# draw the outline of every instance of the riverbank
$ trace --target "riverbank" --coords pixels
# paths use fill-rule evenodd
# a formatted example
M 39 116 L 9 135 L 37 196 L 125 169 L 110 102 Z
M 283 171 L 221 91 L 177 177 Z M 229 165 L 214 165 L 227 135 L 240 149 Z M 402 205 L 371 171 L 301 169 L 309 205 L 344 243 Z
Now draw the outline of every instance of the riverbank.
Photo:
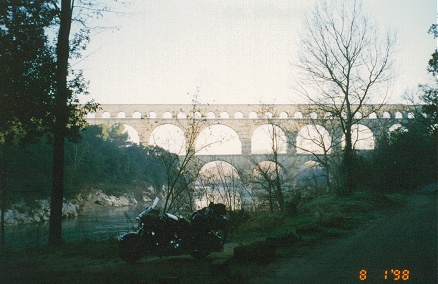
M 144 257 L 137 263 L 133 265 L 126 264 L 117 257 L 117 243 L 115 238 L 96 240 L 85 238 L 81 241 L 69 242 L 59 248 L 51 249 L 44 246 L 17 253 L 12 252 L 2 256 L 0 274 L 6 276 L 5 283 L 90 283 L 159 283 L 159 281 L 180 281 L 175 283 L 245 283 L 265 269 L 269 263 L 286 259 L 293 256 L 304 257 L 317 246 L 324 246 L 334 240 L 348 237 L 360 228 L 367 228 L 366 224 L 392 214 L 404 206 L 407 195 L 394 195 L 383 199 L 367 194 L 359 193 L 352 197 L 340 198 L 329 196 L 303 204 L 299 211 L 299 215 L 292 217 L 276 217 L 277 226 L 268 228 L 269 218 L 261 216 L 252 216 L 252 221 L 247 221 L 231 237 L 224 252 L 211 254 L 205 261 L 196 260 L 187 255 L 175 257 Z M 287 233 L 288 232 L 299 232 L 300 238 L 275 251 L 273 258 L 238 260 L 234 255 L 234 248 L 242 245 Z M 218 260 L 227 261 L 230 269 L 218 274 L 212 274 L 211 267 Z
M 139 203 L 133 195 L 129 194 L 125 194 L 120 196 L 108 195 L 101 190 L 94 190 L 89 192 L 76 195 L 76 197 L 68 200 L 64 200 L 62 208 L 62 214 L 63 218 L 76 217 L 81 214 L 88 211 L 97 205 L 105 207 L 117 207 L 134 206 Z M 50 216 L 50 201 L 47 199 L 35 200 L 31 205 L 22 201 L 15 204 L 5 211 L 5 225 L 8 226 L 43 223 L 49 220 Z M 146 196 L 143 201 L 148 200 Z

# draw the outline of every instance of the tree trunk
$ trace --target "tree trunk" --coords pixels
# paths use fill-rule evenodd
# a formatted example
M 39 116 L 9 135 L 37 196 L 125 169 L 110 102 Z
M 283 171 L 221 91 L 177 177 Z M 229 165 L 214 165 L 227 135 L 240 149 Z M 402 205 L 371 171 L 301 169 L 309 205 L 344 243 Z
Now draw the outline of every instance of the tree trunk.
M 57 54 L 57 68 L 56 72 L 57 88 L 56 101 L 54 134 L 53 155 L 53 173 L 52 188 L 48 243 L 52 246 L 61 244 L 63 242 L 62 237 L 62 210 L 64 191 L 64 143 L 66 135 L 66 127 L 68 119 L 68 107 L 67 109 L 68 98 L 67 75 L 68 77 L 69 43 L 69 39 L 72 17 L 72 6 L 70 0 L 61 0 L 60 22 L 56 52 Z
M 284 210 L 284 197 L 282 189 L 281 184 L 278 167 L 278 165 L 276 162 L 276 169 L 275 185 L 277 200 L 278 203 L 280 208 L 280 212 Z
M 64 136 L 63 131 L 55 130 L 54 136 L 53 155 L 53 169 L 51 201 L 50 213 L 49 232 L 49 245 L 58 245 L 63 242 L 62 237 L 62 210 L 64 190 Z
M 269 180 L 268 184 L 268 188 L 269 200 L 269 205 L 270 211 L 272 214 L 274 210 L 273 205 L 273 201 L 272 190 L 271 183 Z
M 4 135 L 5 140 L 3 146 L 2 161 L 1 184 L 1 203 L 0 205 L 1 209 L 1 214 L 0 237 L 0 249 L 1 253 L 5 253 L 5 218 L 6 204 L 7 206 L 6 199 L 6 187 L 8 179 L 7 156 L 7 149 L 9 145 L 9 136 L 7 132 Z
M 351 122 L 347 122 L 346 124 L 345 139 L 345 146 L 343 158 L 343 172 L 345 176 L 345 190 L 342 190 L 344 194 L 350 194 L 354 191 L 355 187 L 353 177 L 353 172 L 354 168 L 353 161 L 353 148 L 352 139 L 351 126 Z

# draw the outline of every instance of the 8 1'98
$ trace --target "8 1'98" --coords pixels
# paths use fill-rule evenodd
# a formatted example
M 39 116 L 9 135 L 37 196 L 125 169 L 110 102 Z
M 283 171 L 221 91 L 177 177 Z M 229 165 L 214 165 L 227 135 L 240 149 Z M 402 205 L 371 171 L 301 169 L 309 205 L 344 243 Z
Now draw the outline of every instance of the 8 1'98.
M 390 270 L 385 270 L 382 276 L 384 280 L 396 280 L 394 281 L 400 280 L 405 281 L 409 280 L 410 276 L 410 271 L 405 269 L 405 270 L 392 269 Z M 367 270 L 363 269 L 359 271 L 359 280 L 363 281 L 367 280 L 368 272 Z

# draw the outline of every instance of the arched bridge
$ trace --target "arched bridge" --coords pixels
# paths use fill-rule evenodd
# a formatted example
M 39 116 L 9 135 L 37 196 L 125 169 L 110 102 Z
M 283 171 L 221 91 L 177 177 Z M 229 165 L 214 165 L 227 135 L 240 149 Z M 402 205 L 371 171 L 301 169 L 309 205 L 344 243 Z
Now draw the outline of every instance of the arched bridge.
M 293 155 L 303 163 L 311 158 L 310 152 L 319 154 L 330 153 L 335 147 L 342 147 L 342 135 L 337 135 L 335 121 L 326 113 L 322 113 L 316 106 L 308 105 L 283 104 L 271 105 L 249 104 L 186 105 L 170 104 L 105 104 L 95 113 L 88 114 L 87 121 L 91 124 L 124 124 L 129 131 L 130 137 L 137 136 L 138 142 L 144 145 L 157 145 L 180 155 L 184 155 L 191 144 L 196 150 L 196 155 L 206 163 L 217 160 L 225 161 L 235 166 L 249 167 L 248 157 L 254 161 L 261 162 L 269 159 L 266 155 L 276 151 L 282 161 Z M 386 105 L 378 107 L 371 105 L 367 105 L 362 108 L 363 112 L 355 114 L 358 122 L 355 126 L 353 136 L 356 149 L 361 150 L 373 149 L 377 138 L 382 132 L 398 126 L 401 122 L 411 119 L 413 115 L 405 105 Z

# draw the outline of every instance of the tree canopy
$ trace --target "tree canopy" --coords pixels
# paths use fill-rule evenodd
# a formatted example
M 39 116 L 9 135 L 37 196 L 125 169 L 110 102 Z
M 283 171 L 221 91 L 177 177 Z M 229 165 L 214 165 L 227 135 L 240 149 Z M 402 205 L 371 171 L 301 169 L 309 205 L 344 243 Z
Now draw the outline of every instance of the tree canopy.
M 435 86 L 431 86 L 427 84 L 420 85 L 421 90 L 422 88 L 423 94 L 420 96 L 424 103 L 423 110 L 427 117 L 430 121 L 430 131 L 435 132 L 435 136 L 438 129 L 438 50 L 435 50 L 432 55 L 428 63 L 427 70 L 433 77 L 435 80 Z M 434 38 L 438 38 L 438 24 L 433 24 L 428 33 L 433 34 Z
M 157 161 L 155 155 L 164 155 L 166 151 L 158 147 L 135 145 L 131 145 L 125 140 L 125 145 L 119 145 L 125 136 L 114 133 L 108 135 L 107 130 L 112 127 L 103 126 L 88 126 L 81 133 L 82 138 L 76 143 L 70 142 L 66 143 L 66 168 L 65 173 L 66 187 L 65 198 L 74 198 L 78 193 L 94 188 L 104 189 L 109 194 L 125 194 L 128 189 L 136 187 L 145 190 L 151 186 L 158 190 L 166 183 L 165 171 Z M 30 201 L 37 199 L 45 199 L 50 196 L 52 161 L 51 146 L 48 142 L 49 136 L 44 136 L 36 143 L 25 145 L 15 144 L 10 147 L 11 157 L 9 167 L 9 182 L 15 186 L 9 188 L 9 195 L 10 204 L 23 200 Z M 0 145 L 1 150 L 4 145 Z
M 0 132 L 4 135 L 13 131 L 25 134 L 27 139 L 31 136 L 36 136 L 37 132 L 47 128 L 50 117 L 50 110 L 54 97 L 54 87 L 55 57 L 53 50 L 48 41 L 45 30 L 53 22 L 54 16 L 53 12 L 45 1 L 24 1 L 20 5 L 1 1 L 0 6 L 0 110 L 1 114 L 0 123 Z

